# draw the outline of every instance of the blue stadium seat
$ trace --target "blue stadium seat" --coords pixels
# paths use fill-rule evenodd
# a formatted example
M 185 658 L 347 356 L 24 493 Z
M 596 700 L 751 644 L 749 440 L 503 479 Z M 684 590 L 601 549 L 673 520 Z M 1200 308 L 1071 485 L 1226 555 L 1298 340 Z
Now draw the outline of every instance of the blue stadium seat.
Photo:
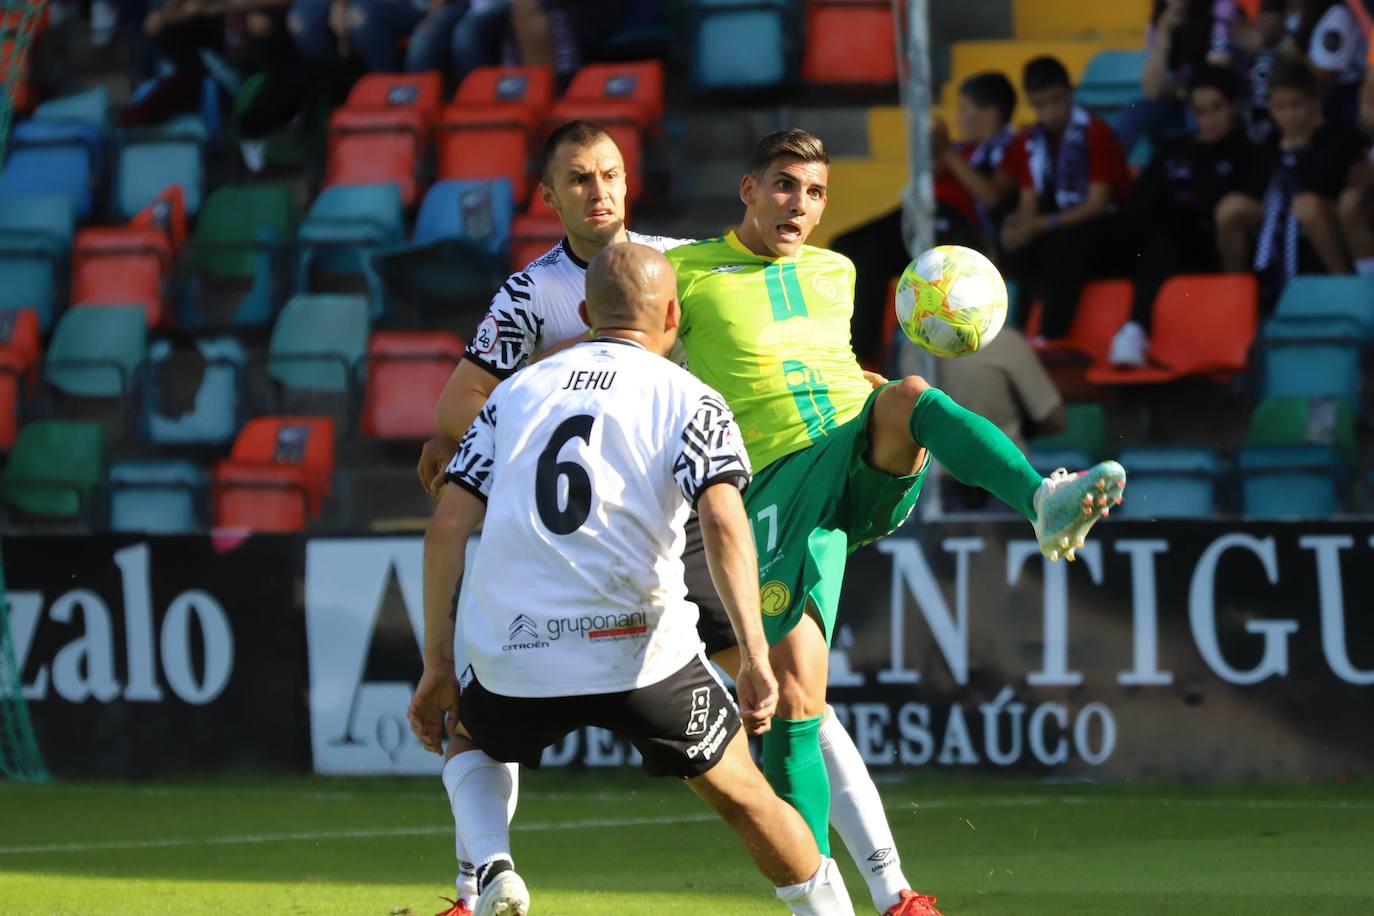
M 92 186 L 99 169 L 102 140 L 99 131 L 85 122 L 74 120 L 35 120 L 17 124 L 11 135 L 12 152 L 0 178 L 0 193 L 62 194 L 71 198 L 78 217 L 86 217 L 93 207 Z
M 103 84 L 83 92 L 46 101 L 35 108 L 32 118 L 41 121 L 76 121 L 86 124 L 102 134 L 110 127 L 110 110 L 108 93 Z
M 233 337 L 197 338 L 194 353 L 177 352 L 167 340 L 156 341 L 150 346 L 144 387 L 143 434 L 148 441 L 160 445 L 205 445 L 230 443 L 240 426 L 240 399 L 245 360 L 244 347 Z M 194 376 L 199 369 L 199 385 L 192 390 L 188 387 L 187 376 Z
M 75 230 L 76 216 L 72 200 L 64 195 L 36 195 L 0 193 L 0 289 L 0 310 L 34 309 L 38 313 L 41 330 L 45 333 L 51 327 L 59 303 L 64 299 L 68 257 Z
M 509 249 L 510 229 L 515 207 L 509 179 L 500 178 L 485 180 L 455 180 L 439 182 L 432 186 L 423 199 L 417 215 L 413 236 L 414 244 L 423 244 L 443 239 L 462 239 L 505 260 Z
M 338 275 L 366 276 L 366 257 L 373 252 L 398 245 L 404 240 L 404 216 L 399 189 L 393 184 L 334 186 L 323 189 L 298 229 L 297 291 L 306 292 L 315 289 L 314 273 L 316 269 Z M 372 302 L 372 318 L 381 318 L 384 302 Z
M 1323 518 L 1340 512 L 1343 506 L 1344 472 L 1341 457 L 1332 447 L 1321 445 L 1294 446 L 1249 446 L 1239 451 L 1238 460 L 1241 482 L 1243 511 L 1247 516 L 1273 517 Z
M 1263 357 L 1260 389 L 1262 397 L 1289 396 L 1315 397 L 1332 396 L 1345 398 L 1358 415 L 1360 407 L 1360 352 L 1362 343 L 1358 325 L 1348 319 L 1306 319 L 1274 318 L 1265 324 L 1263 331 Z
M 168 187 L 174 184 L 182 188 L 186 215 L 193 218 L 199 210 L 204 188 L 204 148 L 208 132 L 203 122 L 196 116 L 182 116 L 150 131 L 132 131 L 123 139 L 115 156 L 111 211 L 114 218 L 127 220 L 148 206 Z
M 1104 50 L 1095 55 L 1088 63 L 1075 90 L 1075 99 L 1078 103 L 1100 115 L 1111 113 L 1142 95 L 1141 78 L 1147 54 L 1145 50 Z
M 144 310 L 137 306 L 102 306 L 73 309 L 64 314 L 54 330 L 45 361 L 45 376 L 50 384 L 68 395 L 91 398 L 123 398 L 132 393 L 138 371 L 146 354 L 146 323 Z
M 1217 514 L 1217 482 L 1221 472 L 1221 462 L 1216 452 L 1209 448 L 1177 447 L 1143 448 L 1124 449 L 1118 459 L 1129 474 L 1129 483 L 1123 503 L 1118 511 L 1126 518 L 1174 518 L 1207 517 Z
M 174 460 L 119 461 L 110 466 L 106 482 L 109 493 L 109 526 L 112 531 L 136 533 L 167 534 L 192 533 L 202 528 L 200 507 L 204 485 L 204 475 L 192 462 Z
M 763 89 L 782 85 L 795 75 L 798 65 L 798 5 L 778 0 L 693 0 L 691 7 L 689 84 L 698 90 L 738 90 Z
M 1303 320 L 1349 322 L 1357 329 L 1363 343 L 1367 344 L 1374 340 L 1374 276 L 1354 275 L 1299 275 L 1285 286 L 1276 307 L 1275 317 L 1287 321 Z
M 273 380 L 288 388 L 314 392 L 351 393 L 354 374 L 365 353 L 370 326 L 367 300 L 360 296 L 300 294 L 285 305 L 273 328 L 269 348 L 268 373 Z

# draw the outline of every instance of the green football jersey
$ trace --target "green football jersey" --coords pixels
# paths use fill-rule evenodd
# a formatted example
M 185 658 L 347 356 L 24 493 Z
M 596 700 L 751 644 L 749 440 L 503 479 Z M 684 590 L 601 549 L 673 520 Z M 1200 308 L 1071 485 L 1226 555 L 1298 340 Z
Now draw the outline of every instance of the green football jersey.
M 872 390 L 854 355 L 850 338 L 855 274 L 853 264 L 841 254 L 805 245 L 797 257 L 764 257 L 751 253 L 732 231 L 723 237 L 704 240 L 664 252 L 676 270 L 683 316 L 679 334 L 690 371 L 724 396 L 734 414 L 756 473 L 772 462 L 826 438 L 837 427 L 858 415 Z

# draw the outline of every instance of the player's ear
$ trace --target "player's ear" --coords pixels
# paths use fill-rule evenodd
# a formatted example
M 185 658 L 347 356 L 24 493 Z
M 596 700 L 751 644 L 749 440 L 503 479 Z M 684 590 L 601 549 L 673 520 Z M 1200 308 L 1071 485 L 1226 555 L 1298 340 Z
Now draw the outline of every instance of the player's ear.
M 739 195 L 741 201 L 746 207 L 752 204 L 752 198 L 756 185 L 756 180 L 752 173 L 746 173 L 741 180 Z
M 550 186 L 541 180 L 540 185 L 540 190 L 541 198 L 546 205 L 556 213 L 559 212 L 557 204 L 557 200 Z
M 579 302 L 577 309 L 577 313 L 581 321 L 590 329 L 592 326 L 592 322 L 590 318 L 585 299 Z
M 680 327 L 681 321 L 681 307 L 678 299 L 675 297 L 669 300 L 668 307 L 666 312 L 664 328 L 665 332 L 670 331 L 674 331 Z

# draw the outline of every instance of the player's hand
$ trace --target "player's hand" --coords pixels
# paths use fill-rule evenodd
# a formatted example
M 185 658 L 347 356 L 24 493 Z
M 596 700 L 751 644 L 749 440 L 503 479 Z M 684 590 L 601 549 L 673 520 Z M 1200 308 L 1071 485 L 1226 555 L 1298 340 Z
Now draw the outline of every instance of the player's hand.
M 866 370 L 863 370 L 862 374 L 865 379 L 871 386 L 875 390 L 886 384 L 889 380 L 879 373 Z
M 778 703 L 778 686 L 766 655 L 744 656 L 738 675 L 735 679 L 736 691 L 740 705 L 740 715 L 747 735 L 761 735 L 769 730 Z
M 453 735 L 458 725 L 459 705 L 459 686 L 452 670 L 442 670 L 426 666 L 408 709 L 407 716 L 412 731 L 425 749 L 437 754 L 442 754 L 442 740 Z
M 438 436 L 428 440 L 424 443 L 417 467 L 417 471 L 421 484 L 431 495 L 438 496 L 444 484 L 443 473 L 459 447 L 456 441 L 444 436 Z

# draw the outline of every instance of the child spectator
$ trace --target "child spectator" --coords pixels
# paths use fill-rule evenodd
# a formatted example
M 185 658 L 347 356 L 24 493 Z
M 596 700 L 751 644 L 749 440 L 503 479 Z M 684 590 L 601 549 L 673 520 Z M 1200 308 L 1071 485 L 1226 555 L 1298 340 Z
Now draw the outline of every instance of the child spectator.
M 960 85 L 957 121 L 961 142 L 951 143 L 944 122 L 937 122 L 932 132 L 932 158 L 935 165 L 935 192 L 937 203 L 937 236 L 944 243 L 953 243 L 952 235 L 970 236 L 973 243 L 957 242 L 977 249 L 995 259 L 1001 224 L 1016 196 L 1017 187 L 1012 177 L 998 168 L 1014 135 L 1010 123 L 1016 104 L 1015 90 L 1006 76 L 996 72 L 984 72 L 969 77 Z M 957 232 L 956 225 L 966 220 L 974 231 Z
M 1357 273 L 1374 276 L 1374 43 L 1371 42 L 1370 57 L 1360 97 L 1359 122 L 1368 155 L 1352 166 L 1349 185 L 1342 193 L 1338 205 L 1342 227 Z
M 1183 272 L 1214 272 L 1219 266 L 1218 241 L 1214 216 L 1222 200 L 1233 194 L 1246 195 L 1253 203 L 1263 193 L 1266 176 L 1258 164 L 1261 150 L 1248 140 L 1241 122 L 1241 86 L 1233 70 L 1207 66 L 1197 72 L 1187 94 L 1196 130 L 1191 136 L 1168 141 L 1157 147 L 1149 163 L 1133 185 L 1127 214 L 1140 256 L 1135 269 L 1133 312 L 1112 341 L 1108 359 L 1115 365 L 1143 366 L 1153 303 L 1158 290 L 1171 275 Z
M 1128 175 L 1122 148 L 1110 126 L 1074 103 L 1073 89 L 1066 68 L 1054 57 L 1039 57 L 1026 63 L 1022 86 L 1038 121 L 1015 136 L 1001 165 L 1020 185 L 1018 208 L 1005 220 L 1000 237 L 1004 248 L 1004 273 L 1017 282 L 1020 302 L 1025 305 L 1039 298 L 1043 304 L 1042 335 L 1050 340 L 1067 334 L 1082 286 L 1088 279 L 1123 274 L 1127 247 L 1117 209 L 1127 187 Z

